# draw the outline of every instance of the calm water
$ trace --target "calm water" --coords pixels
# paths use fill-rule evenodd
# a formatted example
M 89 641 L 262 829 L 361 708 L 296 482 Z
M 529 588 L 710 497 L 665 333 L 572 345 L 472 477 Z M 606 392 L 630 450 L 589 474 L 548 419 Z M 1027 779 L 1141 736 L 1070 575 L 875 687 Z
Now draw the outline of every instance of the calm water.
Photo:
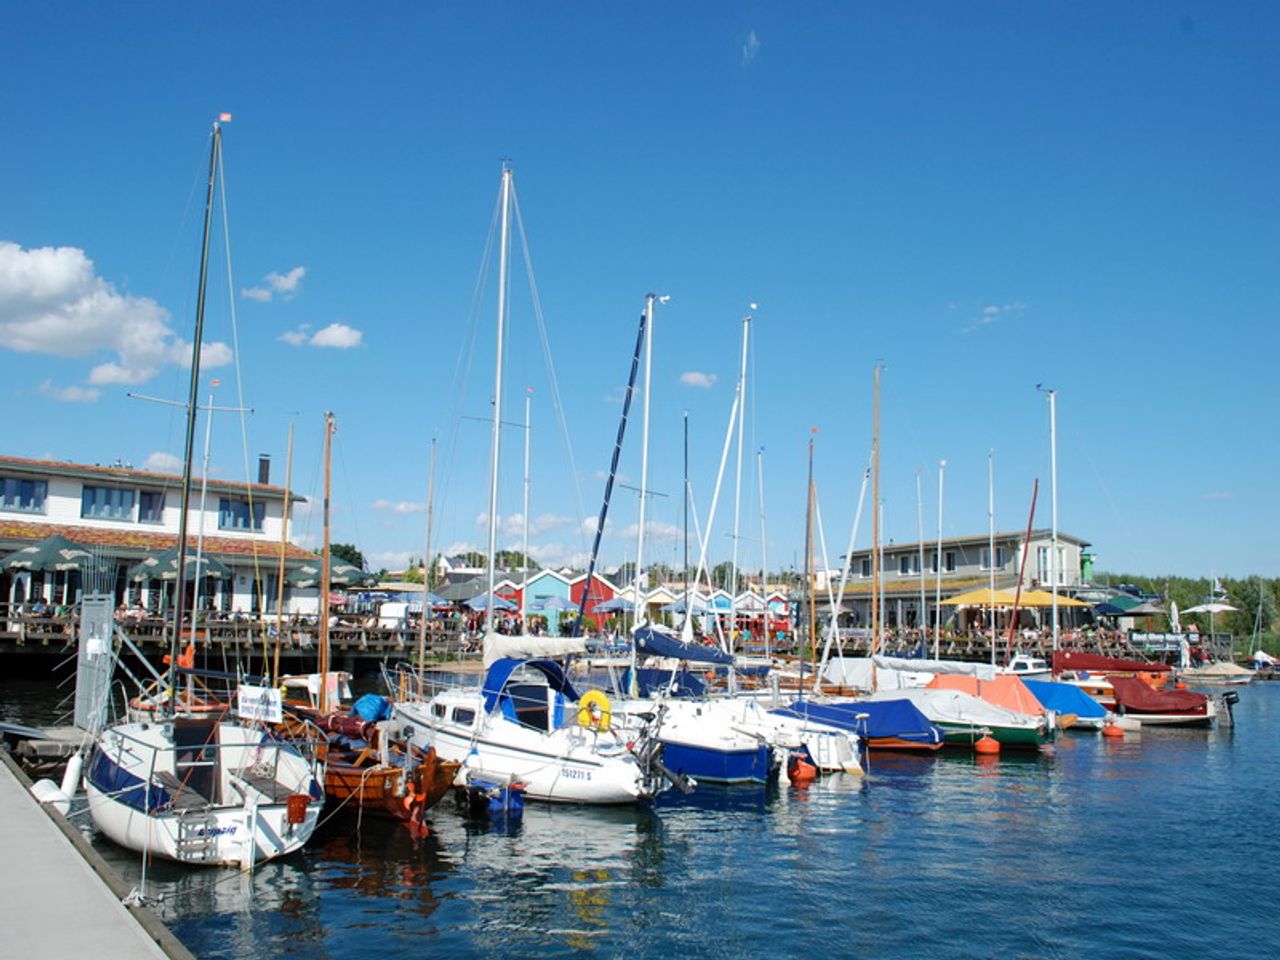
M 866 780 L 840 776 L 803 788 L 701 789 L 693 797 L 665 797 L 649 808 L 612 811 L 531 806 L 517 825 L 464 819 L 447 801 L 434 811 L 432 837 L 416 841 L 398 827 L 342 815 L 326 825 L 302 854 L 260 867 L 254 874 L 155 866 L 147 887 L 177 935 L 201 958 L 345 957 L 708 956 L 973 957 L 1272 958 L 1277 955 L 1274 890 L 1280 843 L 1275 800 L 1280 782 L 1280 684 L 1259 684 L 1242 691 L 1235 731 L 1149 733 L 1114 744 L 1093 735 L 1068 736 L 1045 755 L 988 761 L 958 754 L 927 758 L 874 758 Z M 0 684 L 0 716 L 45 722 L 48 697 Z M 103 841 L 101 847 L 135 883 L 140 875 L 136 862 Z

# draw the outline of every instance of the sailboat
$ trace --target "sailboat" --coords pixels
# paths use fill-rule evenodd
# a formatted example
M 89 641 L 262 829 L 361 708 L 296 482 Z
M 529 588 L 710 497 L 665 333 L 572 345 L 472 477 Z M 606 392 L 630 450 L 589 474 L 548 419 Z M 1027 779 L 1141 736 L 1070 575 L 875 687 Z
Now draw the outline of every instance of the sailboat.
M 109 725 L 97 737 L 85 775 L 86 792 L 94 824 L 114 842 L 141 853 L 190 864 L 238 864 L 244 867 L 299 849 L 311 836 L 324 802 L 321 769 L 314 755 L 275 733 L 270 725 L 282 720 L 279 693 L 267 687 L 239 687 L 238 716 L 184 715 L 175 696 L 185 597 L 181 588 L 176 591 L 166 701 L 153 719 Z M 178 585 L 183 584 L 187 554 L 193 454 L 211 226 L 217 171 L 220 165 L 221 125 L 213 126 L 188 403 L 178 540 Z
M 498 634 L 494 628 L 494 602 L 498 480 L 508 257 L 513 185 L 513 171 L 506 165 L 502 170 L 496 356 L 490 468 L 488 562 L 488 612 L 483 648 L 484 677 L 480 686 L 450 687 L 426 698 L 416 675 L 402 677 L 398 688 L 417 688 L 418 697 L 398 699 L 393 717 L 410 731 L 412 742 L 421 749 L 434 748 L 442 759 L 461 762 L 459 781 L 471 786 L 506 789 L 519 785 L 527 798 L 548 801 L 609 804 L 632 803 L 652 796 L 671 782 L 661 767 L 661 746 L 644 731 L 624 737 L 612 722 L 608 698 L 597 690 L 579 696 L 562 666 L 553 659 L 587 652 L 584 638 Z

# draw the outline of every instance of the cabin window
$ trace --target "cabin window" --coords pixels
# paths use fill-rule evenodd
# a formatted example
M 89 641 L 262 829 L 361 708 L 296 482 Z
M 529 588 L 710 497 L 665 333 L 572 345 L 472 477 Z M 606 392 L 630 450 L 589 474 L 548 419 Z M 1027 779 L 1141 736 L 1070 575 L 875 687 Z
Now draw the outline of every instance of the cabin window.
M 0 477 L 0 509 L 16 512 L 42 514 L 46 512 L 47 481 L 9 477 Z
M 438 718 L 445 718 L 446 710 L 443 704 L 437 704 L 432 705 L 431 711 L 433 715 Z
M 142 490 L 139 494 L 139 509 L 138 522 L 143 523 L 157 524 L 162 523 L 165 498 L 164 491 L 156 491 Z
M 468 708 L 456 708 L 453 712 L 453 721 L 460 724 L 468 725 L 473 724 L 475 717 L 475 711 Z
M 130 521 L 133 513 L 134 491 L 130 489 L 86 485 L 82 489 L 82 505 L 81 514 L 82 518 Z
M 247 530 L 262 531 L 266 506 L 265 502 L 254 501 L 252 505 L 252 522 L 249 501 L 224 497 L 219 500 L 219 529 L 228 530 Z

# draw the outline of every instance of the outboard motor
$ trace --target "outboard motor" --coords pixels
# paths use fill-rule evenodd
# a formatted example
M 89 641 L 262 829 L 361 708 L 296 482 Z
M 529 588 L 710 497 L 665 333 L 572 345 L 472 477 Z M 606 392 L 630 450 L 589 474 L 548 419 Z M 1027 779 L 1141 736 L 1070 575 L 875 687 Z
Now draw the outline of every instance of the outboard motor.
M 1219 724 L 1225 726 L 1234 726 L 1233 708 L 1235 704 L 1239 702 L 1239 694 L 1234 691 L 1228 691 L 1219 698 L 1222 709 L 1219 715 Z

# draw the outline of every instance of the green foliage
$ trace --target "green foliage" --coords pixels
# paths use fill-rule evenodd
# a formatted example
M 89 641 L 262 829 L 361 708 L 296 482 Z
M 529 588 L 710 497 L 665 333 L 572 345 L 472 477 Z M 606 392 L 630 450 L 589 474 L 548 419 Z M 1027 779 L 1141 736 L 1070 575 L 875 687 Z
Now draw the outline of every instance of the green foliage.
M 1280 607 L 1280 579 L 1253 577 L 1237 580 L 1223 577 L 1221 583 L 1226 592 L 1226 603 L 1237 608 L 1236 612 L 1215 616 L 1213 627 L 1220 632 L 1230 632 L 1239 637 L 1252 637 L 1256 624 L 1260 634 L 1269 634 L 1276 631 Z M 1132 584 L 1147 592 L 1177 603 L 1180 612 L 1206 601 L 1213 587 L 1209 579 L 1172 576 L 1155 577 L 1124 573 L 1100 573 L 1094 575 L 1095 584 L 1114 586 Z M 1208 630 L 1210 619 L 1207 614 L 1180 615 L 1183 625 L 1194 622 L 1203 630 Z
M 521 550 L 498 550 L 495 555 L 495 565 L 498 570 L 520 571 L 525 565 L 525 556 Z M 532 558 L 528 558 L 527 567 L 530 572 L 535 572 L 541 568 Z M 479 566 L 484 566 L 484 558 L 480 557 Z
M 339 558 L 361 569 L 366 569 L 364 556 L 361 551 L 351 544 L 339 543 L 330 544 L 331 557 Z

